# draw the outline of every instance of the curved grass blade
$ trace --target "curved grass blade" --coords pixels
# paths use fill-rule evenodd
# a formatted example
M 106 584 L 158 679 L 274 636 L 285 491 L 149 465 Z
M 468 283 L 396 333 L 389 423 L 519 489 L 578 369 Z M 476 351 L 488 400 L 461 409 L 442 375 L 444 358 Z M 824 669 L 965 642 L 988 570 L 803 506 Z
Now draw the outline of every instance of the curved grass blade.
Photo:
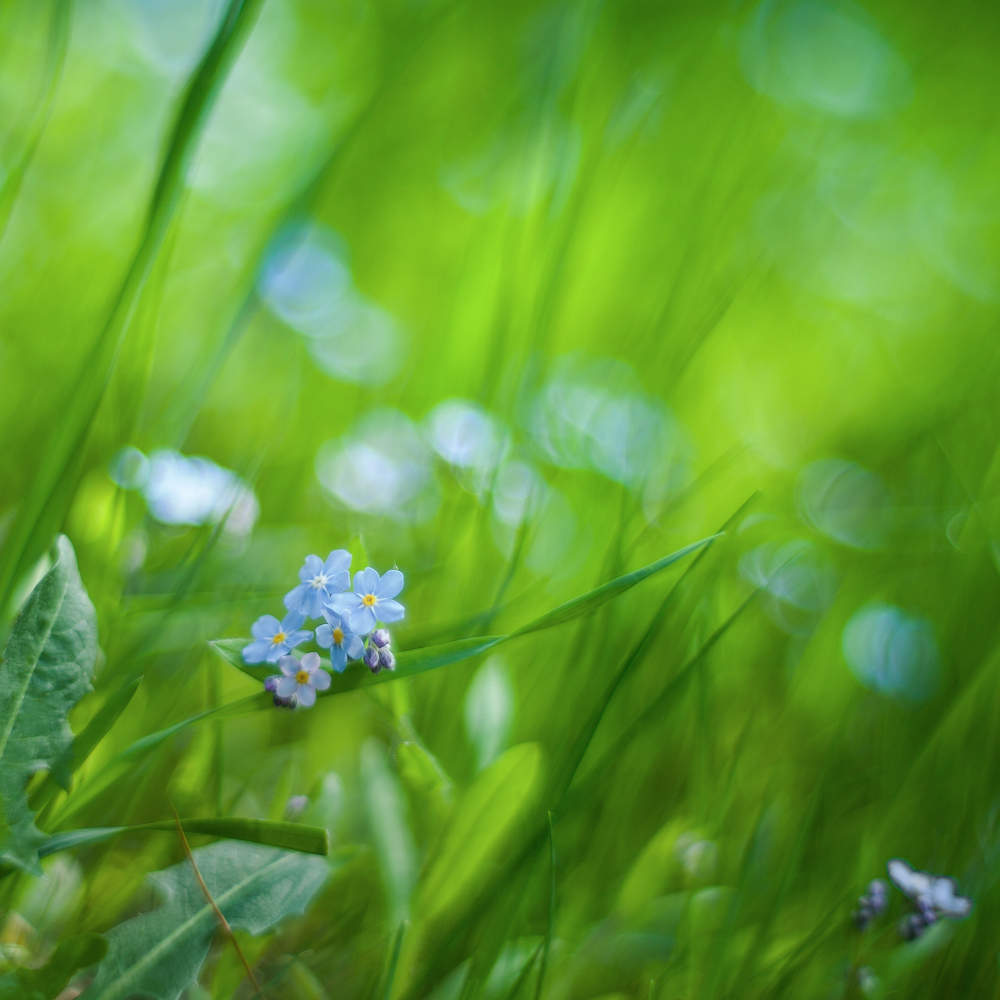
M 201 834 L 224 839 L 237 840 L 306 853 L 327 856 L 330 850 L 329 835 L 327 829 L 289 822 L 240 818 L 181 819 L 182 829 L 187 833 Z M 55 834 L 40 849 L 40 856 L 45 856 L 69 849 L 106 842 L 119 836 L 145 832 L 176 832 L 174 820 L 129 826 L 71 830 Z
M 103 765 L 100 770 L 75 790 L 63 807 L 51 821 L 51 825 L 59 826 L 127 773 L 137 760 L 151 752 L 166 740 L 189 726 L 211 717 L 231 717 L 260 710 L 271 705 L 269 696 L 253 695 L 247 698 L 198 713 L 136 741 Z
M 718 533 L 695 542 L 636 571 L 621 576 L 559 606 L 506 635 L 471 637 L 444 644 L 405 651 L 398 654 L 396 671 L 373 674 L 357 665 L 343 674 L 334 674 L 330 688 L 318 693 L 320 697 L 343 693 L 359 688 L 401 679 L 477 656 L 490 649 L 520 636 L 558 626 L 590 614 L 643 581 L 719 538 L 724 533 Z M 211 640 L 209 644 L 226 662 L 259 681 L 279 672 L 275 664 L 245 664 L 241 652 L 252 640 L 244 638 Z
M 130 702 L 143 678 L 142 674 L 114 692 L 86 727 L 73 741 L 73 755 L 70 767 L 73 773 L 77 771 L 112 727 Z M 51 772 L 32 796 L 30 802 L 31 808 L 37 810 L 55 795 L 58 787 Z
M 73 0 L 55 0 L 49 31 L 46 58 L 46 88 L 23 145 L 11 164 L 0 189 L 0 242 L 4 235 L 23 181 L 49 121 L 61 80 L 71 27 Z
M 146 285 L 183 193 L 187 171 L 196 151 L 200 134 L 229 68 L 246 37 L 263 0 L 230 0 L 216 35 L 190 79 L 173 126 L 149 206 L 143 234 L 102 329 L 61 412 L 54 436 L 40 450 L 42 458 L 27 496 L 21 504 L 0 558 L 0 611 L 6 607 L 19 579 L 43 552 L 59 524 L 63 522 L 85 459 L 87 439 Z
M 400 954 L 403 939 L 407 925 L 407 921 L 403 920 L 400 924 L 395 937 L 387 972 L 385 984 L 383 992 L 383 1000 L 390 1000 L 397 966 Z
M 651 576 L 665 569 L 674 563 L 723 536 L 723 531 L 697 541 L 640 569 L 614 579 L 560 606 L 519 628 L 505 637 L 509 639 L 556 626 L 589 614 Z

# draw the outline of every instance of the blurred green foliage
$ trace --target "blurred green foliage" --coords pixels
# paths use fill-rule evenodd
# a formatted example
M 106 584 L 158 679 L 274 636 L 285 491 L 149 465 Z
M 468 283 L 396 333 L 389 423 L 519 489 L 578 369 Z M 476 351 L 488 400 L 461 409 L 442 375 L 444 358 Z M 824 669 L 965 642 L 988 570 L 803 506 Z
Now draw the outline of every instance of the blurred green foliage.
M 78 845 L 0 878 L 0 988 L 59 991 L 109 932 L 161 904 L 146 876 L 184 861 L 170 809 L 193 821 L 255 820 L 265 844 L 295 822 L 331 832 L 329 867 L 317 895 L 234 927 L 268 997 L 466 1000 L 994 996 L 1000 911 L 998 581 L 1000 529 L 996 328 L 1000 298 L 1000 139 L 994 113 L 1000 16 L 991 5 L 802 0 L 693 4 L 437 0 L 13 0 L 0 6 L 0 427 L 6 458 L 0 484 L 0 620 L 5 642 L 61 531 L 72 541 L 100 632 L 94 688 L 73 710 L 73 789 L 61 791 L 66 749 L 20 776 L 40 830 Z M 392 631 L 401 669 L 373 686 L 357 662 L 312 710 L 280 711 L 207 642 L 245 638 L 258 615 L 280 613 L 304 555 L 349 548 L 355 568 L 402 569 L 407 617 Z M 895 924 L 912 906 L 893 889 L 888 910 L 863 934 L 850 921 L 857 899 L 893 856 L 954 879 L 975 910 L 903 943 Z M 577 596 L 723 530 L 725 535 L 576 620 L 490 644 Z M 236 951 L 221 933 L 179 964 L 190 1000 L 254 995 Z M 414 675 L 436 646 L 477 652 Z M 226 841 L 195 856 L 248 858 L 261 849 Z M 72 830 L 164 826 L 87 839 Z M 69 990 L 110 974 L 91 965 Z

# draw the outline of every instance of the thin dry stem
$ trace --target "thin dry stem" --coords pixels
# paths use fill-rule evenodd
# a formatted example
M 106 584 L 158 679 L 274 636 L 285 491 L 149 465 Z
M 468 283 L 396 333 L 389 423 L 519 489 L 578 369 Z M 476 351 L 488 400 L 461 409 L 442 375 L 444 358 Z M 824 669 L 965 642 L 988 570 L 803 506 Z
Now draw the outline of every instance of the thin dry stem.
M 177 830 L 184 852 L 191 865 L 197 880 L 221 927 L 232 943 L 238 955 L 255 990 L 255 994 L 260 995 L 261 989 L 255 977 L 253 970 L 246 957 L 228 922 L 214 900 L 199 870 L 186 837 L 176 809 L 172 807 Z

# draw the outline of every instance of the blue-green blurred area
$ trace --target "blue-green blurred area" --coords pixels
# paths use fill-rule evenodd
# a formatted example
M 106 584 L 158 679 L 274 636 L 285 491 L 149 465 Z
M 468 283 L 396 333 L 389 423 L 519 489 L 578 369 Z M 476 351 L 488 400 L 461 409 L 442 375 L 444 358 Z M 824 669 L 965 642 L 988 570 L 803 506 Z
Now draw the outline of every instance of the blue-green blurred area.
M 993 5 L 791 0 L 689 4 L 443 0 L 33 0 L 0 4 L 0 401 L 3 630 L 41 573 L 55 531 L 69 535 L 98 613 L 102 650 L 94 690 L 72 717 L 76 733 L 124 681 L 143 675 L 138 693 L 76 782 L 38 821 L 46 832 L 202 815 L 304 820 L 330 829 L 335 847 L 357 846 L 305 915 L 243 943 L 276 997 L 537 1000 L 994 995 L 1000 917 L 998 579 L 1000 529 L 996 328 L 1000 317 L 999 11 Z M 406 618 L 392 629 L 398 650 L 509 632 L 557 604 L 724 528 L 726 536 L 586 618 L 420 676 L 321 700 L 314 709 L 221 716 L 177 731 L 115 781 L 114 756 L 153 731 L 260 690 L 205 645 L 277 614 L 306 554 L 348 548 L 355 569 L 403 570 Z M 9 963 L 41 961 L 63 934 L 103 931 L 147 906 L 143 876 L 181 858 L 176 840 L 159 833 L 50 858 L 47 897 L 28 874 L 0 880 L 0 948 Z M 955 879 L 975 910 L 906 944 L 895 929 L 910 904 L 894 889 L 888 914 L 863 934 L 850 921 L 857 898 L 893 857 Z M 252 996 L 236 957 L 221 935 L 188 998 Z M 243 17 L 210 88 L 197 81 L 229 18 Z M 203 100 L 174 189 L 169 165 L 194 99 Z M 392 944 L 408 920 L 392 976 Z

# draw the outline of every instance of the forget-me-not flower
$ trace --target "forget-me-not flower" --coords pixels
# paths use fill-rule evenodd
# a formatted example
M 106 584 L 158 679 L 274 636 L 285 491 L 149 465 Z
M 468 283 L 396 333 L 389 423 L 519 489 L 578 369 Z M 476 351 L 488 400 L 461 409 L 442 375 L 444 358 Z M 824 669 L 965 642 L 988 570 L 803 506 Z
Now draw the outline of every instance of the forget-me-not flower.
M 289 610 L 300 612 L 310 618 L 321 618 L 323 605 L 327 603 L 334 594 L 347 590 L 350 584 L 349 568 L 352 556 L 347 550 L 333 550 L 323 563 L 316 554 L 307 556 L 304 565 L 299 572 L 301 584 L 285 595 L 284 602 Z
M 392 599 L 401 591 L 404 581 L 403 574 L 394 568 L 381 577 L 371 566 L 354 576 L 354 591 L 335 595 L 328 605 L 346 617 L 351 631 L 360 635 L 366 635 L 374 629 L 377 621 L 392 622 L 402 619 L 405 612 L 401 604 Z
M 261 616 L 251 628 L 255 641 L 243 648 L 243 657 L 247 664 L 266 662 L 274 663 L 293 649 L 312 637 L 313 631 L 300 629 L 306 617 L 298 612 L 290 611 L 280 623 L 276 617 L 269 615 Z
M 319 653 L 311 652 L 306 654 L 299 660 L 293 656 L 283 656 L 277 663 L 283 675 L 277 682 L 275 693 L 281 698 L 288 699 L 294 695 L 297 703 L 303 707 L 311 707 L 316 702 L 316 690 L 325 690 L 330 687 L 331 677 L 321 666 Z
M 338 673 L 343 672 L 349 659 L 354 660 L 361 658 L 365 646 L 361 637 L 351 632 L 340 614 L 327 607 L 322 610 L 326 621 L 316 629 L 316 641 L 322 648 L 330 648 L 331 668 Z

